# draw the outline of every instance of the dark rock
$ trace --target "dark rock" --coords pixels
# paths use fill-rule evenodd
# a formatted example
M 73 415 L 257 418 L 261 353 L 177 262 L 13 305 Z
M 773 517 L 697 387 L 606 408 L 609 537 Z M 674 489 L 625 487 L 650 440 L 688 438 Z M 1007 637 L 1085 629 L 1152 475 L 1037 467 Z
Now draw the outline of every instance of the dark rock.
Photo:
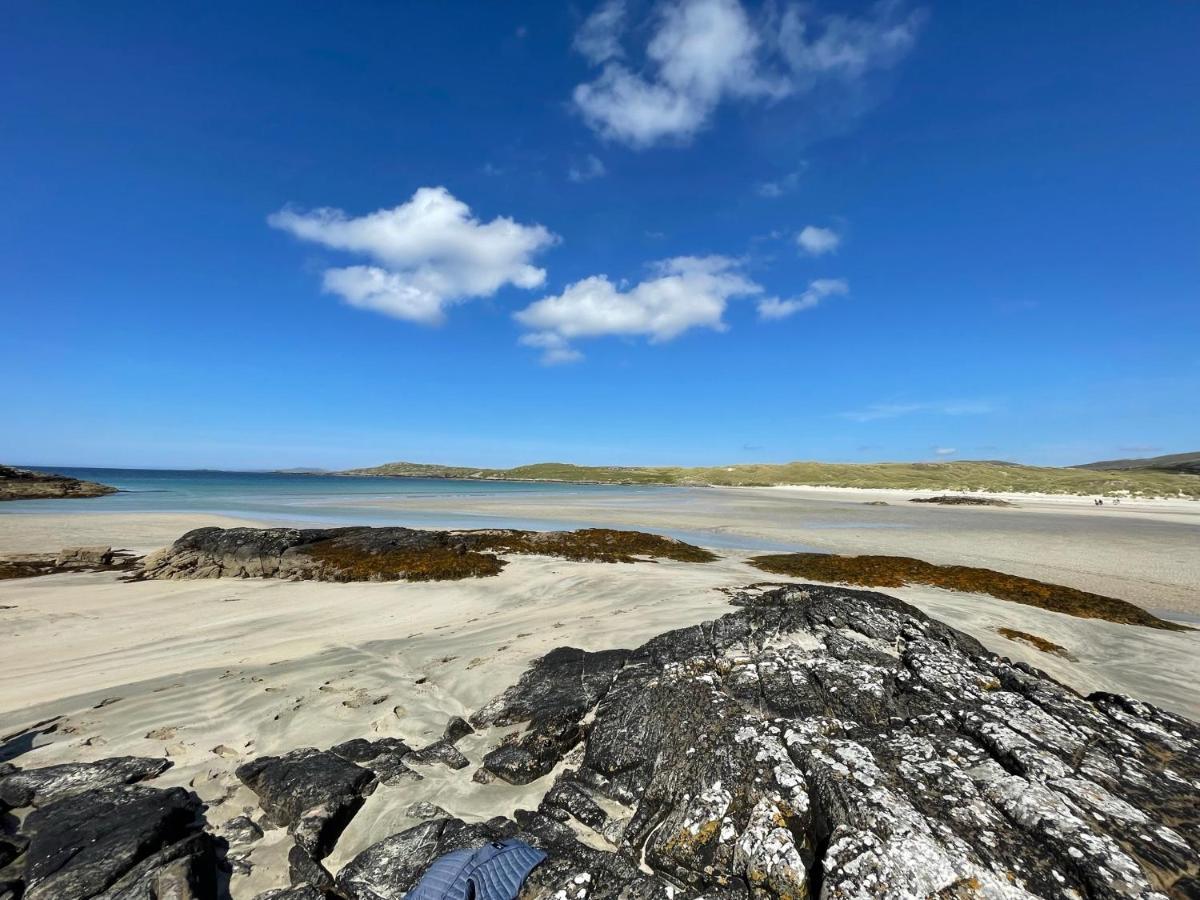
M 560 812 L 573 817 L 595 831 L 602 833 L 608 822 L 608 816 L 590 795 L 578 784 L 573 781 L 560 778 L 551 789 L 544 795 L 540 809 L 558 819 Z
M 373 773 L 331 752 L 302 747 L 281 757 L 260 757 L 237 768 L 236 776 L 258 795 L 262 806 L 273 823 L 286 828 L 314 859 L 322 859 L 331 851 L 341 833 L 376 785 Z
M 419 801 L 410 805 L 405 811 L 406 815 L 412 818 L 419 819 L 448 818 L 451 816 L 445 810 L 433 803 L 426 801 Z
M 988 498 L 958 495 L 942 495 L 925 498 L 912 498 L 909 502 L 918 503 L 944 505 L 973 506 L 1014 507 L 1013 503 L 997 498 Z
M 311 884 L 298 884 L 290 887 L 273 889 L 257 895 L 253 900 L 326 900 L 326 893 Z
M 302 885 L 307 884 L 327 893 L 334 889 L 334 879 L 330 873 L 320 862 L 316 860 L 299 844 L 293 844 L 289 851 L 288 858 L 290 879 L 293 885 Z
M 248 817 L 243 815 L 232 818 L 223 824 L 216 832 L 217 836 L 224 839 L 231 847 L 241 847 L 255 842 L 263 838 L 264 832 L 260 826 Z
M 410 768 L 403 760 L 412 752 L 412 748 L 402 740 L 394 738 L 385 738 L 372 741 L 360 738 L 332 747 L 331 752 L 345 759 L 356 763 L 372 771 L 382 783 L 392 784 L 405 780 L 420 780 L 422 776 Z
M 565 815 L 617 845 L 587 870 L 595 880 L 587 896 L 642 896 L 642 880 L 663 884 L 636 869 L 641 861 L 684 893 L 765 897 L 938 896 L 1140 897 L 1187 896 L 1195 883 L 1200 838 L 1200 726 L 1144 703 L 1104 693 L 1083 698 L 1031 667 L 1012 665 L 969 638 L 889 596 L 830 587 L 794 586 L 737 598 L 741 609 L 712 622 L 673 631 L 619 657 L 560 649 L 537 661 L 518 683 L 475 716 L 479 723 L 529 721 L 528 730 L 500 748 L 530 749 L 529 739 L 582 731 L 581 766 L 546 793 L 542 815 L 517 812 L 520 834 L 568 861 L 581 858 Z M 380 897 L 399 896 L 418 857 L 447 848 L 475 828 L 450 821 L 437 832 L 406 832 L 365 851 L 351 863 L 363 884 L 387 884 Z M 394 852 L 407 861 L 391 882 L 381 861 Z M 600 879 L 596 874 L 617 861 L 628 868 Z M 588 672 L 604 671 L 586 690 Z
M 442 736 L 443 741 L 453 744 L 468 735 L 473 734 L 475 730 L 466 720 L 459 716 L 452 716 L 448 721 Z
M 425 765 L 437 763 L 443 764 L 452 769 L 460 769 L 469 765 L 469 761 L 451 742 L 440 740 L 423 748 L 410 752 L 405 758 L 405 762 L 411 764 Z
M 24 868 L 27 900 L 84 900 L 111 888 L 119 898 L 170 896 L 137 891 L 148 884 L 178 882 L 180 878 L 202 881 L 204 864 L 212 859 L 207 836 L 198 833 L 201 804 L 197 797 L 181 788 L 159 789 L 142 786 L 97 788 L 36 809 L 25 818 L 21 831 L 30 838 Z
M 567 751 L 582 738 L 583 732 L 582 728 L 572 728 L 558 738 L 539 732 L 517 734 L 485 755 L 482 763 L 486 769 L 510 784 L 527 784 L 549 773 Z
M 160 758 L 117 757 L 90 763 L 70 763 L 34 769 L 17 770 L 0 779 L 0 801 L 13 808 L 44 805 L 93 789 L 133 783 L 155 777 L 172 766 L 171 760 Z
M 331 529 L 306 529 L 200 528 L 183 535 L 173 545 L 144 559 L 141 578 L 270 577 L 333 581 L 445 580 L 497 575 L 505 564 L 498 554 L 524 553 L 608 562 L 634 562 L 651 557 L 703 563 L 717 558 L 707 551 L 670 538 L 638 532 L 587 528 L 572 532 L 537 532 L 514 530 L 431 531 L 405 528 L 361 526 Z
M 102 895 L 102 900 L 170 900 L 211 900 L 218 896 L 217 855 L 215 842 L 211 835 L 201 832 L 163 849 L 135 867 Z
M 4 869 L 24 853 L 29 843 L 27 838 L 18 834 L 0 834 L 0 870 Z

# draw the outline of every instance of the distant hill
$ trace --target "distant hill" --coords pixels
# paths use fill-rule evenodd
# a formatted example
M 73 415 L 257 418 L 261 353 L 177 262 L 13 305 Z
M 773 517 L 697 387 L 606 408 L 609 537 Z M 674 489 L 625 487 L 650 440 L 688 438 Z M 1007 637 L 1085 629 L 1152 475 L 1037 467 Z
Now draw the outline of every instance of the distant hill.
M 1043 468 L 1000 462 L 957 461 L 933 463 L 838 464 L 815 462 L 794 462 L 779 464 L 742 464 L 714 467 L 596 467 L 550 462 L 505 469 L 494 469 L 399 462 L 339 472 L 344 475 L 586 483 L 737 486 L 802 485 L 884 489 L 1106 495 L 1200 498 L 1200 477 L 1151 470 L 1122 472 L 1094 471 L 1078 468 Z
M 1074 468 L 1109 471 L 1140 471 L 1144 470 L 1182 474 L 1200 475 L 1200 451 L 1196 452 L 1184 453 L 1145 458 L 1136 458 L 1102 461 L 1079 465 Z

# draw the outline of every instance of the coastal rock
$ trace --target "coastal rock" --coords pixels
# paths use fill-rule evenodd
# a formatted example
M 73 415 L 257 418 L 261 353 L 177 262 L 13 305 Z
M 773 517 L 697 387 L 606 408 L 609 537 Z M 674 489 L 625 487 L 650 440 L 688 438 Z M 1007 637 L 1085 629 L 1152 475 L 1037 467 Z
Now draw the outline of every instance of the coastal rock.
M 404 761 L 413 751 L 411 747 L 402 740 L 394 738 L 386 738 L 370 741 L 362 738 L 358 738 L 333 747 L 330 752 L 372 771 L 382 783 L 392 784 L 405 780 L 420 780 L 422 776 L 410 768 Z
M 257 895 L 253 900 L 326 900 L 326 893 L 311 884 L 304 883 L 284 888 L 272 889 Z
M 103 787 L 72 796 L 30 812 L 20 829 L 30 840 L 24 867 L 25 900 L 83 900 L 101 895 L 124 900 L 172 895 L 157 891 L 156 885 L 212 882 L 214 878 L 211 837 L 199 831 L 200 799 L 181 788 L 159 789 L 140 786 Z M 215 896 L 211 894 L 177 892 L 176 896 Z
M 913 498 L 909 501 L 915 503 L 955 506 L 980 506 L 1003 507 L 1014 507 L 1014 504 L 999 498 L 987 498 L 974 496 L 956 495 L 941 495 L 927 498 Z
M 478 723 L 529 723 L 515 744 L 575 727 L 583 733 L 580 765 L 545 796 L 543 823 L 560 818 L 615 842 L 618 860 L 643 862 L 687 894 L 730 893 L 792 898 L 869 896 L 1126 897 L 1192 896 L 1200 852 L 1200 726 L 1141 702 L 1103 693 L 1083 698 L 1034 669 L 994 656 L 975 641 L 889 596 L 822 586 L 792 586 L 737 597 L 740 610 L 701 625 L 663 634 L 623 657 L 559 649 L 537 661 L 520 681 L 473 717 Z M 622 811 L 619 830 L 572 791 Z M 425 846 L 397 836 L 392 846 Z
M 459 716 L 451 716 L 448 721 L 443 733 L 442 740 L 452 744 L 473 733 L 475 730 L 466 720 Z
M 281 757 L 260 757 L 237 768 L 236 776 L 259 797 L 261 805 L 271 822 L 288 829 L 298 843 L 316 860 L 324 858 L 332 849 L 338 838 L 377 783 L 373 773 L 331 752 L 302 747 Z
M 451 743 L 443 739 L 411 752 L 405 758 L 405 762 L 410 764 L 425 765 L 440 763 L 452 769 L 460 769 L 469 765 L 469 760 Z
M 523 553 L 608 562 L 632 562 L 644 558 L 664 558 L 702 562 L 715 559 L 712 553 L 670 538 L 638 532 L 587 528 L 572 532 L 535 532 L 515 530 L 432 531 L 397 527 L 363 527 L 325 529 L 255 528 L 202 528 L 186 533 L 170 547 L 146 557 L 139 577 L 153 579 L 228 577 L 266 577 L 299 580 L 337 581 L 445 580 L 498 575 L 505 562 L 497 554 Z
M 110 486 L 57 474 L 39 472 L 0 465 L 0 501 L 28 499 L 77 498 L 97 497 L 117 492 L 116 488 Z
M 171 761 L 163 758 L 117 757 L 90 763 L 69 763 L 34 769 L 18 769 L 0 778 L 0 801 L 12 808 L 31 806 L 44 806 L 73 795 L 98 788 L 130 784 L 155 777 L 171 767 Z

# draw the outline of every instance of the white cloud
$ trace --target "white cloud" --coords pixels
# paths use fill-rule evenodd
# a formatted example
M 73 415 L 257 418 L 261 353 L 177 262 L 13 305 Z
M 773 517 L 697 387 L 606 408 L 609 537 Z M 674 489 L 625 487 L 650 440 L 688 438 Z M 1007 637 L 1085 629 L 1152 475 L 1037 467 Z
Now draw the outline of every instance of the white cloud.
M 627 289 L 599 274 L 571 284 L 560 294 L 543 298 L 515 314 L 517 321 L 533 332 L 522 337 L 522 343 L 544 349 L 546 362 L 566 361 L 556 357 L 569 348 L 570 340 L 608 335 L 645 336 L 653 342 L 667 341 L 696 326 L 724 330 L 723 316 L 729 299 L 760 294 L 763 288 L 736 271 L 736 262 L 722 256 L 678 257 L 655 264 L 655 276 Z
M 835 251 L 840 244 L 841 238 L 837 233 L 830 229 L 810 225 L 806 225 L 796 236 L 796 241 L 801 250 L 812 256 L 818 256 Z
M 623 55 L 619 40 L 626 13 L 625 3 L 621 0 L 606 0 L 585 20 L 576 34 L 573 43 L 574 49 L 594 64 L 601 64 L 608 60 Z
M 934 448 L 934 453 L 939 456 L 948 456 L 957 453 L 957 448 L 941 447 Z
M 440 186 L 418 189 L 407 203 L 358 217 L 349 217 L 341 210 L 325 208 L 307 212 L 285 209 L 268 217 L 269 224 L 304 240 L 371 258 L 377 265 L 359 265 L 325 270 L 323 281 L 325 290 L 343 297 L 351 305 L 430 325 L 443 321 L 446 307 L 470 298 L 489 296 L 507 284 L 530 290 L 545 283 L 545 271 L 529 263 L 535 254 L 553 244 L 558 239 L 542 225 L 523 225 L 505 216 L 485 223 L 474 217 L 469 207 Z
M 993 412 L 992 404 L 982 401 L 961 401 L 957 402 L 929 402 L 872 404 L 862 409 L 840 413 L 838 416 L 858 422 L 866 422 L 900 417 L 920 413 L 952 416 L 969 415 L 983 415 Z
M 784 318 L 798 312 L 816 307 L 825 297 L 849 294 L 849 285 L 844 279 L 818 279 L 811 282 L 806 290 L 797 297 L 788 299 L 773 297 L 765 298 L 758 303 L 758 311 L 760 318 L 771 320 Z
M 575 49 L 602 70 L 593 80 L 575 86 L 572 101 L 590 127 L 605 137 L 643 148 L 665 140 L 687 141 L 708 122 L 719 105 L 726 100 L 774 100 L 811 91 L 823 82 L 856 83 L 871 70 L 891 66 L 911 49 L 924 16 L 920 11 L 905 13 L 898 0 L 882 0 L 865 17 L 825 16 L 815 26 L 805 7 L 794 4 L 754 22 L 739 0 L 662 0 L 654 30 L 645 49 L 645 65 L 639 70 L 625 61 L 620 41 L 625 19 L 624 3 L 608 0 L 587 19 L 575 37 Z
M 603 162 L 594 155 L 589 154 L 579 165 L 572 164 L 568 171 L 568 178 L 573 182 L 580 183 L 604 176 L 607 171 Z

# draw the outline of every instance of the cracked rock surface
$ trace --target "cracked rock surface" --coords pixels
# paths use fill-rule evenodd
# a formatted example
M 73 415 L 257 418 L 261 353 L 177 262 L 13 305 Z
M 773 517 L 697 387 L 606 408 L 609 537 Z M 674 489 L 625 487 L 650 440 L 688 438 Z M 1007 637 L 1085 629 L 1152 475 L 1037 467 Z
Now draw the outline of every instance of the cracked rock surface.
M 1192 722 L 1127 698 L 1100 693 L 1084 698 L 1031 668 L 997 658 L 972 639 L 883 594 L 807 585 L 739 596 L 740 610 L 704 624 L 663 634 L 630 653 L 557 650 L 536 662 L 517 683 L 476 715 L 476 723 L 529 724 L 499 748 L 523 750 L 546 771 L 569 753 L 579 764 L 565 770 L 543 804 L 547 811 L 598 837 L 687 892 L 788 896 L 1195 897 L 1200 886 L 1200 730 Z M 484 758 L 499 778 L 512 779 L 511 753 Z

